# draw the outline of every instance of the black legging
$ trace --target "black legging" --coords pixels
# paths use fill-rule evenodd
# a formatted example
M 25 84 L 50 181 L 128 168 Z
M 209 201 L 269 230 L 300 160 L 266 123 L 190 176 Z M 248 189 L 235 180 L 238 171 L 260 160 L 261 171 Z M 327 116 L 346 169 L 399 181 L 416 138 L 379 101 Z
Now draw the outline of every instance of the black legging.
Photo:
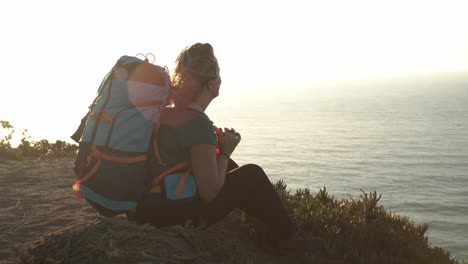
M 207 224 L 213 224 L 219 221 L 234 209 L 238 208 L 242 210 L 252 217 L 256 218 L 266 224 L 277 239 L 285 239 L 294 231 L 295 227 L 280 199 L 273 186 L 262 168 L 256 165 L 250 164 L 239 167 L 235 162 L 230 161 L 226 178 L 224 185 L 217 197 L 212 201 L 208 203 L 198 200 L 188 203 L 173 204 L 157 209 L 146 207 L 141 207 L 137 208 L 136 217 L 137 222 L 143 223 L 148 222 L 157 226 L 164 226 L 184 223 L 188 219 L 196 220 L 202 217 Z

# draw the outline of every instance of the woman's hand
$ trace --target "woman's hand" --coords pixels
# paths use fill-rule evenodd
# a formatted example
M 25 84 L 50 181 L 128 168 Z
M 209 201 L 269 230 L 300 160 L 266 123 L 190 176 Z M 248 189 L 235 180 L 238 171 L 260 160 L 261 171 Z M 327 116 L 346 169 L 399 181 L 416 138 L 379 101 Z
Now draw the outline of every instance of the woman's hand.
M 230 156 L 234 151 L 237 146 L 241 140 L 241 135 L 233 129 L 232 128 L 230 129 L 224 128 L 224 132 L 222 137 L 220 137 L 219 141 L 220 147 L 220 151 L 225 153 Z

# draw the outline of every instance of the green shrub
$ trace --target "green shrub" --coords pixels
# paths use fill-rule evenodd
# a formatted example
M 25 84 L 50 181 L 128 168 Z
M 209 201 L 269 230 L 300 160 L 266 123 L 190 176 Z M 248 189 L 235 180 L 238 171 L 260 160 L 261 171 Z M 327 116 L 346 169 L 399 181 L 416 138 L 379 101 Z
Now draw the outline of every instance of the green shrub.
M 71 144 L 64 141 L 58 140 L 54 143 L 51 143 L 47 140 L 31 141 L 29 136 L 27 134 L 27 130 L 22 131 L 22 137 L 21 142 L 15 149 L 11 145 L 11 141 L 14 131 L 14 127 L 7 121 L 0 121 L 0 157 L 8 159 L 22 159 L 44 157 L 58 157 L 74 155 L 79 147 L 75 144 Z
M 321 238 L 325 241 L 328 252 L 323 252 L 310 256 L 309 263 L 348 263 L 352 264 L 377 263 L 394 263 L 409 264 L 422 263 L 427 264 L 460 263 L 450 257 L 450 253 L 441 248 L 431 246 L 426 235 L 428 224 L 415 224 L 407 217 L 401 217 L 385 210 L 383 206 L 378 204 L 380 197 L 376 192 L 367 193 L 363 191 L 359 198 L 338 200 L 328 194 L 325 187 L 314 195 L 307 189 L 299 189 L 293 194 L 288 190 L 284 181 L 278 181 L 274 186 L 279 193 L 285 205 L 293 214 L 304 229 Z M 266 231 L 253 220 L 247 218 L 243 225 L 257 241 L 264 240 Z
M 12 147 L 10 142 L 12 138 L 14 131 L 14 129 L 12 125 L 7 121 L 0 121 L 0 157 L 11 158 L 15 157 L 15 155 Z

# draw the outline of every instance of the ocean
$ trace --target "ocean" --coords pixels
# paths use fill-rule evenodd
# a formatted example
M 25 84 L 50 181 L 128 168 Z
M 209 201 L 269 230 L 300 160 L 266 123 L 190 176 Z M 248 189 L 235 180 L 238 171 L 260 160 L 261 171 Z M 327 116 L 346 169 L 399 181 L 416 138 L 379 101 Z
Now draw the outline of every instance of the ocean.
M 266 97 L 267 89 L 237 97 L 223 98 L 223 91 L 206 112 L 216 125 L 223 127 L 233 127 L 241 133 L 242 140 L 232 157 L 240 164 L 255 163 L 262 166 L 273 182 L 283 178 L 290 189 L 308 188 L 314 193 L 324 186 L 336 198 L 360 197 L 361 189 L 367 192 L 374 190 L 382 194 L 381 205 L 395 214 L 408 216 L 416 223 L 429 223 L 428 237 L 432 244 L 446 249 L 458 259 L 468 259 L 468 78 L 446 79 L 429 79 L 421 81 L 398 80 L 374 83 L 326 86 L 314 85 L 302 87 L 295 92 L 295 88 L 285 87 L 283 95 Z

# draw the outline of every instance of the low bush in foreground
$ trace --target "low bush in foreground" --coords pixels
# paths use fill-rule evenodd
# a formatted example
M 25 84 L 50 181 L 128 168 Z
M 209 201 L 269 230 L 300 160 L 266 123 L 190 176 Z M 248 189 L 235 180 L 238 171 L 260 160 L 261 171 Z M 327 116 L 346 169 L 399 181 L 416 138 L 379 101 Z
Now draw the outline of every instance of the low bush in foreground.
M 328 252 L 310 257 L 311 263 L 326 263 L 332 259 L 349 263 L 395 263 L 406 264 L 423 263 L 428 264 L 461 263 L 450 257 L 450 253 L 441 248 L 431 245 L 426 234 L 428 224 L 415 224 L 407 217 L 398 216 L 387 211 L 378 203 L 381 196 L 375 192 L 367 193 L 363 192 L 359 198 L 338 200 L 328 194 L 325 187 L 314 195 L 307 189 L 299 189 L 293 194 L 287 190 L 287 186 L 282 180 L 274 184 L 286 205 L 306 230 L 326 241 Z M 246 225 L 250 233 L 258 239 L 264 239 L 265 231 L 260 227 L 256 226 L 254 222 L 247 220 Z

